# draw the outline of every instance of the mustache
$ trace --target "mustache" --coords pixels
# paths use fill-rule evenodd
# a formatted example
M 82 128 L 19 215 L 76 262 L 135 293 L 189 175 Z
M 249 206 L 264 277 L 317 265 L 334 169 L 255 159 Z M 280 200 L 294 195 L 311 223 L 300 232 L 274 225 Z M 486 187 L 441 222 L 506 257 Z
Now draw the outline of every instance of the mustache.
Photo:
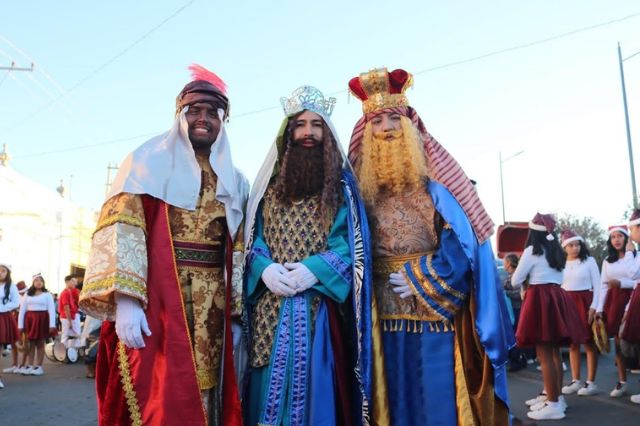
M 384 140 L 397 139 L 403 136 L 403 130 L 389 130 L 387 131 L 379 132 L 375 132 L 373 133 L 373 137 L 377 139 Z
M 292 139 L 290 143 L 294 146 L 298 146 L 305 142 L 312 142 L 316 144 L 318 144 L 322 141 L 314 136 L 309 136 L 304 138 Z

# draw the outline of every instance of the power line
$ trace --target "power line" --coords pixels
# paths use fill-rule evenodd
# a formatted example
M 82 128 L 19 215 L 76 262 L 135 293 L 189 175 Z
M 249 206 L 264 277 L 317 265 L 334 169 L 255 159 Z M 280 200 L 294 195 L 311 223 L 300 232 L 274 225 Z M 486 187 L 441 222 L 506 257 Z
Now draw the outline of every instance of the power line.
M 484 54 L 461 60 L 451 62 L 418 71 L 413 73 L 414 76 L 469 63 L 495 56 L 547 43 L 581 33 L 621 22 L 640 16 L 640 12 L 619 18 L 569 31 L 551 36 L 541 39 L 513 46 L 492 51 Z M 278 106 L 271 107 L 263 108 L 234 115 L 234 118 L 244 117 L 261 113 L 281 108 Z M 343 89 L 327 94 L 327 96 L 333 96 L 348 93 L 348 89 Z
M 41 152 L 30 154 L 21 155 L 13 157 L 15 159 L 31 158 L 36 157 L 48 155 L 75 151 L 97 147 L 116 143 L 128 141 L 136 139 L 158 135 L 163 132 L 154 132 L 152 133 L 148 133 L 142 134 L 135 136 L 124 138 L 113 139 L 91 144 L 53 150 L 45 152 Z
M 79 81 L 69 89 L 56 97 L 21 120 L 20 120 L 6 130 L 10 130 L 28 121 L 35 116 L 46 110 L 50 107 L 85 83 L 113 63 L 147 38 L 157 30 L 179 14 L 188 7 L 193 4 L 197 0 L 190 0 L 158 24 L 153 27 L 121 51 L 106 61 Z
M 477 56 L 447 63 L 437 66 L 417 71 L 413 75 L 420 75 L 439 70 L 469 63 L 495 56 L 547 43 L 581 33 L 628 20 L 640 16 L 640 12 L 619 18 L 569 31 L 533 41 L 509 47 L 496 50 Z M 51 151 L 44 153 L 37 153 L 20 156 L 13 158 L 27 158 L 78 150 L 146 137 L 159 134 L 162 132 L 154 132 L 127 138 L 110 140 L 89 145 L 78 146 L 74 147 Z M 191 0 L 147 33 L 124 50 L 70 89 L 69 92 L 77 87 L 114 61 L 140 42 L 158 28 L 171 19 L 191 4 L 197 0 Z M 234 119 L 241 118 L 279 109 L 281 106 L 275 105 L 273 106 L 250 111 L 234 115 Z M 348 93 L 349 92 L 345 89 L 326 94 L 332 96 Z M 49 103 L 51 104 L 58 100 L 63 94 Z

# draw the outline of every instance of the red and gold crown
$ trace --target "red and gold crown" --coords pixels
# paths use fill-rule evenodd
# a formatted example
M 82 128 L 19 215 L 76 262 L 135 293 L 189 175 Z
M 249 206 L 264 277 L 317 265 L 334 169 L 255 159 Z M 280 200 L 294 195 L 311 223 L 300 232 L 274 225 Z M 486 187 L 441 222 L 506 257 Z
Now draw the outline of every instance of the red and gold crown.
M 353 78 L 349 82 L 349 86 L 351 93 L 363 102 L 363 113 L 368 113 L 383 109 L 404 106 L 410 106 L 404 92 L 413 85 L 413 75 L 404 70 L 398 69 L 390 72 L 385 68 L 378 68 Z

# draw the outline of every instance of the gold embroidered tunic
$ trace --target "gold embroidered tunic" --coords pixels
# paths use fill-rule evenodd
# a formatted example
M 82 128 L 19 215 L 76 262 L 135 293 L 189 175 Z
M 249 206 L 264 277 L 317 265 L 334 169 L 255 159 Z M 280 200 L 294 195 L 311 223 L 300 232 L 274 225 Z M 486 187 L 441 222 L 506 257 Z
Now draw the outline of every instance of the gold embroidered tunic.
M 219 382 L 224 324 L 225 287 L 224 258 L 227 231 L 224 206 L 215 197 L 217 179 L 207 158 L 196 156 L 202 171 L 201 189 L 195 212 L 169 205 L 169 218 L 179 281 L 181 286 L 186 316 L 193 345 L 199 386 L 204 390 L 216 386 Z M 116 291 L 139 299 L 144 306 L 147 301 L 147 254 L 145 240 L 146 226 L 141 196 L 123 193 L 109 199 L 102 208 L 98 226 L 94 234 L 91 256 L 89 260 L 80 304 L 90 315 L 111 321 L 115 320 L 115 305 L 113 296 Z M 233 314 L 239 314 L 240 290 L 234 289 Z
M 269 248 L 272 260 L 281 264 L 297 262 L 312 255 L 323 251 L 326 247 L 327 232 L 321 225 L 319 196 L 309 197 L 295 203 L 293 207 L 282 203 L 276 198 L 274 187 L 269 187 L 265 195 L 262 212 L 264 224 L 264 240 Z M 263 367 L 269 363 L 276 329 L 277 328 L 282 297 L 274 294 L 270 291 L 265 291 L 258 300 L 255 306 L 252 321 L 252 326 L 254 333 L 250 356 L 251 367 Z M 315 296 L 312 303 L 312 311 L 316 311 L 320 298 Z
M 430 195 L 424 189 L 420 188 L 413 192 L 390 197 L 382 197 L 369 210 L 372 238 L 372 250 L 374 258 L 374 290 L 381 313 L 380 318 L 386 322 L 392 320 L 441 321 L 439 317 L 413 297 L 402 299 L 393 291 L 389 281 L 389 273 L 400 272 L 407 261 L 417 259 L 434 250 L 439 244 L 435 224 L 439 218 Z

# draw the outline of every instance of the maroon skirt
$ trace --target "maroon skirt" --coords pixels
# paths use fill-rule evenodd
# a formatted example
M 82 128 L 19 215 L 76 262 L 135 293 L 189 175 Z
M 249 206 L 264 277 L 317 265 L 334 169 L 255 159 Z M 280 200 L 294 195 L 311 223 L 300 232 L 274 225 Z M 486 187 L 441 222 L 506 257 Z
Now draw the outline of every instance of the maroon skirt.
M 539 285 L 530 285 L 526 292 L 524 301 L 522 305 L 516 338 L 519 347 L 530 347 L 542 343 L 551 343 L 561 345 L 567 345 L 573 343 L 584 343 L 588 340 L 590 333 L 586 333 L 580 322 L 579 315 L 574 304 L 564 290 L 557 284 L 543 284 Z
M 590 336 L 588 342 L 593 340 L 591 325 L 588 320 L 588 313 L 592 303 L 593 299 L 593 292 L 589 290 L 584 290 L 582 291 L 565 291 L 570 300 L 574 303 L 579 317 L 581 327 L 585 330 L 586 335 Z
M 626 306 L 630 299 L 632 289 L 612 288 L 606 292 L 606 298 L 603 310 L 607 333 L 610 336 L 617 336 L 618 334 Z
M 621 333 L 621 338 L 628 342 L 636 344 L 640 342 L 640 286 L 636 286 L 631 296 L 627 313 L 626 323 L 622 335 Z
M 49 316 L 48 311 L 27 311 L 25 316 L 24 325 L 24 329 L 28 339 L 33 340 L 45 339 L 50 337 Z
M 7 344 L 15 344 L 15 342 L 19 340 L 19 333 L 15 317 L 12 312 L 4 312 L 0 314 L 0 345 Z

